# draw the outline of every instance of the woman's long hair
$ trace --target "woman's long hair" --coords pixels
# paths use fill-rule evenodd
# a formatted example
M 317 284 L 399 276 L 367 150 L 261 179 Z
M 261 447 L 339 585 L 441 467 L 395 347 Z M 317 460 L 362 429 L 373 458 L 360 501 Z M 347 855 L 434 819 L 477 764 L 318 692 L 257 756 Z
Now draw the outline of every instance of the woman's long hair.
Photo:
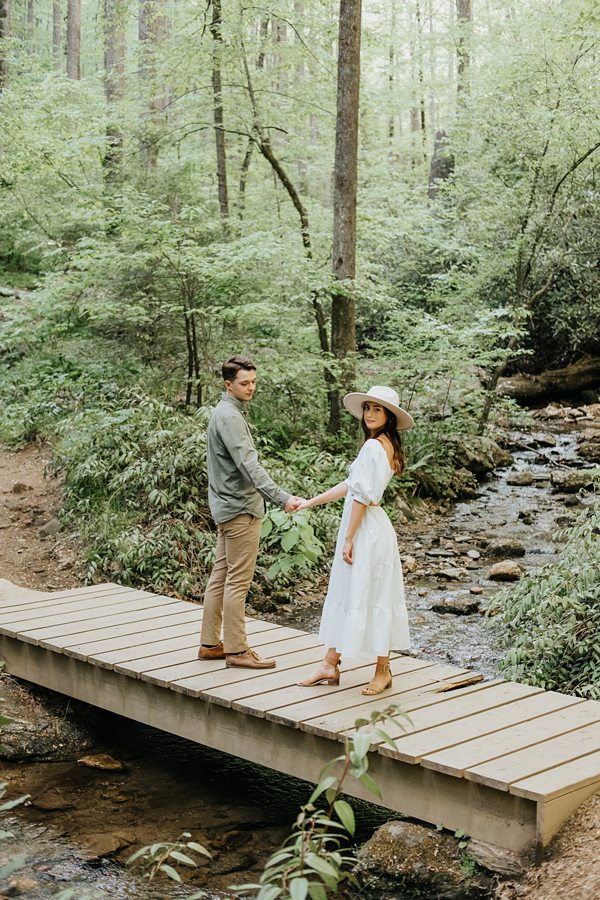
M 395 474 L 401 475 L 404 469 L 405 463 L 405 459 L 400 436 L 397 425 L 397 420 L 395 414 L 385 407 L 383 407 L 386 417 L 386 421 L 384 425 L 374 433 L 370 432 L 365 423 L 363 415 L 361 423 L 365 439 L 376 438 L 383 434 L 389 438 L 393 448 L 393 455 L 391 467 Z

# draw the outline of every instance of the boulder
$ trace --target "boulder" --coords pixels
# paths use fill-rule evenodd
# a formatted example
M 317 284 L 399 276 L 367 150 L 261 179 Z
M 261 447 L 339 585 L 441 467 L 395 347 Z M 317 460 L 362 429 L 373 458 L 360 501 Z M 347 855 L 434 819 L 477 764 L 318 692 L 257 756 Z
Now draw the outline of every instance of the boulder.
M 92 742 L 89 734 L 82 726 L 66 717 L 67 699 L 56 695 L 51 699 L 27 689 L 10 677 L 2 676 L 0 680 L 0 691 L 2 716 L 9 720 L 2 728 L 2 758 L 13 761 L 69 761 L 90 748 Z
M 125 767 L 122 761 L 118 760 L 107 754 L 102 753 L 83 757 L 77 760 L 80 765 L 90 768 L 98 769 L 104 771 L 123 771 Z
M 475 474 L 464 467 L 460 467 L 454 471 L 449 488 L 450 495 L 458 499 L 473 499 L 477 496 L 478 488 L 478 484 Z
M 600 436 L 592 440 L 585 441 L 580 445 L 578 451 L 580 456 L 588 462 L 600 463 Z
M 480 608 L 480 602 L 471 598 L 461 597 L 450 597 L 437 601 L 432 604 L 431 608 L 434 612 L 443 613 L 448 613 L 456 615 L 471 615 L 478 612 Z
M 417 571 L 418 566 L 418 562 L 414 557 L 409 555 L 402 558 L 402 566 L 404 573 L 413 573 Z
M 504 558 L 521 557 L 525 555 L 526 549 L 524 545 L 518 540 L 509 538 L 500 538 L 490 541 L 486 548 L 486 555 L 496 558 Z
M 53 536 L 59 533 L 61 529 L 61 524 L 57 518 L 53 518 L 40 528 L 38 532 L 39 537 L 43 539 L 47 537 Z
M 514 852 L 483 841 L 470 840 L 468 847 L 468 854 L 478 865 L 487 870 L 505 876 L 517 877 L 523 875 L 526 867 L 523 858 Z
M 479 477 L 488 473 L 497 467 L 511 465 L 512 457 L 508 451 L 502 448 L 490 436 L 463 435 L 450 437 L 449 442 L 455 466 L 464 468 Z
M 595 482 L 600 481 L 600 468 L 597 467 L 592 469 L 571 469 L 554 471 L 551 475 L 551 483 L 552 487 L 556 492 L 575 493 L 593 488 Z
M 523 568 L 517 563 L 511 560 L 507 560 L 497 563 L 492 566 L 488 573 L 489 580 L 506 581 L 515 581 L 520 579 L 524 573 Z
M 533 475 L 528 469 L 510 472 L 506 480 L 507 484 L 513 486 L 528 486 L 534 483 L 534 479 Z
M 383 825 L 359 851 L 355 871 L 361 886 L 361 896 L 370 900 L 391 900 L 395 898 L 410 896 L 425 900 L 467 900 L 489 896 L 490 882 L 486 875 L 467 875 L 468 867 L 464 865 L 465 857 L 457 839 L 446 833 L 408 822 L 394 820 Z

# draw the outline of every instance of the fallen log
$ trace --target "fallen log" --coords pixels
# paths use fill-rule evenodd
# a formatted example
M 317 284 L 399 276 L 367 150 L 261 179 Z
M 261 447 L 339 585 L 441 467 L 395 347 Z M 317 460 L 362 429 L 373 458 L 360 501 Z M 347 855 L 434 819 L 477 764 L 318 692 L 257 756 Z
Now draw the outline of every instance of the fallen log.
M 519 374 L 509 377 L 498 379 L 497 392 L 516 400 L 528 402 L 532 401 L 570 397 L 584 390 L 600 388 L 600 357 L 585 355 L 574 363 L 561 369 L 551 370 L 537 375 Z

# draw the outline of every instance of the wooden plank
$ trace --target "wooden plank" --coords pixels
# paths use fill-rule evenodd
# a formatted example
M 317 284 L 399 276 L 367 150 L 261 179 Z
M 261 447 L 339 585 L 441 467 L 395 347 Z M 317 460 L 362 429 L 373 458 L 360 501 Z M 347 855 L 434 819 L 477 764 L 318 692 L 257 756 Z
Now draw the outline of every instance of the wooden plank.
M 574 790 L 579 790 L 594 784 L 600 780 L 600 749 L 583 756 L 534 775 L 519 780 L 511 784 L 510 792 L 518 796 L 546 802 L 562 796 Z
M 468 778 L 467 771 L 480 771 L 482 767 L 487 765 L 499 772 L 503 770 L 506 762 L 517 753 L 522 754 L 518 757 L 524 760 L 528 756 L 535 760 L 537 765 L 546 753 L 547 741 L 595 722 L 600 722 L 600 703 L 590 700 L 583 701 L 547 714 L 532 722 L 524 722 L 482 737 L 475 738 L 436 753 L 424 755 L 422 761 L 424 766 Z M 548 768 L 542 764 L 537 771 Z M 571 739 L 574 746 L 578 741 Z M 575 752 L 572 757 L 581 755 Z M 503 789 L 507 790 L 506 783 Z
M 265 712 L 266 717 L 274 721 L 297 727 L 306 720 L 347 709 L 355 709 L 362 704 L 365 698 L 357 688 L 364 686 L 370 680 L 373 665 L 346 673 L 345 688 L 341 687 L 319 697 L 293 702 L 305 688 L 297 687 L 288 691 L 286 700 L 277 708 L 271 708 Z M 449 665 L 435 664 L 422 669 L 404 672 L 397 680 L 392 689 L 377 697 L 379 709 L 400 701 L 403 694 L 426 684 L 436 684 L 447 678 L 455 678 L 462 672 L 468 672 Z M 390 663 L 393 673 L 397 670 L 399 675 L 402 671 L 401 664 L 410 664 L 411 657 L 402 657 Z M 338 733 L 334 732 L 329 737 L 336 738 Z
M 153 620 L 147 623 L 140 623 L 134 631 L 121 636 L 106 636 L 102 633 L 90 640 L 91 635 L 83 636 L 88 639 L 80 642 L 75 635 L 73 644 L 68 643 L 60 649 L 67 655 L 97 664 L 102 664 L 103 654 L 111 651 L 124 650 L 126 654 L 133 647 L 151 642 L 157 642 L 159 631 L 161 639 L 167 639 L 183 637 L 190 643 L 192 634 L 198 635 L 202 618 L 202 607 L 195 607 L 190 604 L 189 612 L 178 617 L 177 623 L 165 627 L 163 620 Z
M 250 681 L 265 674 L 265 670 L 259 670 L 227 668 L 211 673 L 173 680 L 169 682 L 170 688 L 176 691 L 185 693 L 197 698 L 209 699 L 208 692 L 223 685 L 235 682 Z M 322 643 L 318 648 L 298 651 L 287 655 L 281 659 L 273 673 L 279 670 L 289 669 L 309 663 L 313 664 L 322 659 Z M 155 672 L 145 672 L 141 677 L 154 683 L 158 683 L 155 679 L 162 679 L 162 669 Z
M 487 696 L 483 699 L 483 692 L 508 684 L 502 680 L 471 684 L 462 689 L 455 690 L 451 695 L 434 692 L 431 688 L 437 686 L 437 682 L 425 685 L 402 695 L 399 705 L 402 711 L 412 715 L 413 710 L 425 708 L 431 709 L 433 718 L 439 717 L 444 722 L 452 718 L 447 712 L 435 712 L 441 707 L 465 697 L 473 697 L 473 705 L 476 710 L 498 704 L 498 700 Z M 370 700 L 365 697 L 355 708 L 324 716 L 319 716 L 305 721 L 300 725 L 301 729 L 325 736 L 336 733 L 341 740 L 354 731 L 354 723 L 357 718 L 369 718 L 372 712 L 382 710 L 381 697 L 376 697 Z M 394 738 L 403 735 L 410 724 L 401 718 L 401 725 L 395 725 L 391 722 L 386 725 L 386 731 Z
M 187 612 L 188 608 L 186 604 L 180 601 L 174 600 L 168 603 L 160 604 L 151 614 L 145 609 L 128 612 L 115 613 L 91 617 L 89 615 L 83 620 L 70 623 L 62 623 L 46 626 L 22 629 L 12 635 L 26 642 L 36 643 L 49 642 L 49 646 L 63 647 L 70 635 L 91 633 L 104 630 L 109 634 L 113 627 L 138 622 L 145 622 Z M 6 626 L 3 630 L 10 636 L 10 626 Z
M 0 615 L 0 627 L 10 631 L 15 635 L 21 632 L 29 631 L 33 627 L 39 628 L 58 624 L 67 623 L 88 619 L 95 613 L 94 618 L 116 614 L 123 610 L 150 609 L 159 607 L 166 602 L 174 602 L 167 598 L 163 598 L 140 591 L 121 596 L 113 602 L 113 598 L 108 594 L 100 603 L 98 598 L 90 598 L 71 604 L 48 607 L 43 609 L 29 610 L 24 613 Z
M 124 602 L 132 595 L 139 596 L 155 597 L 158 595 L 143 591 L 127 588 L 120 588 L 112 590 L 105 590 L 101 592 L 87 593 L 83 595 L 73 595 L 67 598 L 58 598 L 53 594 L 30 604 L 21 604 L 11 607 L 0 606 L 0 622 L 12 622 L 20 618 L 24 619 L 30 615 L 34 619 L 46 612 L 78 609 L 82 606 L 92 606 L 95 602 L 100 608 L 106 602 L 117 604 Z
M 559 736 L 533 743 L 530 739 L 535 736 L 530 733 L 529 743 L 523 748 L 481 764 L 464 770 L 464 778 L 502 790 L 508 790 L 510 785 L 525 778 L 595 752 L 600 744 L 600 722 L 595 722 L 573 730 L 566 722 L 558 726 L 562 731 Z M 574 717 L 582 707 L 578 706 L 571 711 Z M 566 715 L 570 710 L 555 715 Z
M 199 643 L 197 634 L 192 646 L 180 650 L 176 655 L 170 649 L 158 655 L 123 661 L 113 667 L 116 671 L 138 677 L 144 672 L 161 670 L 162 680 L 166 684 L 175 676 L 179 678 L 201 674 L 207 670 L 206 666 L 207 660 L 200 660 L 197 655 Z M 251 636 L 253 646 L 260 648 L 261 654 L 266 657 L 279 656 L 306 647 L 306 636 L 281 639 L 279 632 L 290 632 L 295 633 L 296 629 L 279 628 L 254 634 L 250 631 L 247 633 Z M 218 668 L 225 668 L 225 660 L 218 660 Z M 251 622 L 247 628 L 253 627 Z
M 430 728 L 426 723 L 431 720 L 431 709 L 417 710 L 411 715 L 412 725 L 408 727 L 408 733 L 395 738 L 396 750 L 386 746 L 385 754 L 414 764 L 423 758 L 450 748 L 458 748 L 468 741 L 495 734 L 503 729 L 529 722 L 534 728 L 544 715 L 583 702 L 580 698 L 569 697 L 555 692 L 532 691 L 531 695 L 519 700 L 514 700 L 485 711 L 465 716 L 467 704 L 454 704 L 449 712 L 437 706 L 435 712 L 451 714 L 452 720 Z
M 18 597 L 5 601 L 0 600 L 0 608 L 3 612 L 8 611 L 14 608 L 23 608 L 31 605 L 35 606 L 42 605 L 47 602 L 54 602 L 69 598 L 76 600 L 83 596 L 96 595 L 100 596 L 106 593 L 115 593 L 131 591 L 132 588 L 110 583 L 85 586 L 57 592 L 37 592 L 28 596 L 24 594 Z
M 129 650 L 131 646 L 135 646 L 151 641 L 156 641 L 156 635 L 151 633 L 159 630 L 165 638 L 193 634 L 193 628 L 185 627 L 185 623 L 196 623 L 198 628 L 195 639 L 198 644 L 203 607 L 188 602 L 189 612 L 181 617 L 171 625 L 166 626 L 162 619 L 151 620 L 147 623 L 140 622 L 136 627 L 126 629 L 124 634 L 116 637 L 113 631 L 109 636 L 95 632 L 83 636 L 83 641 L 78 641 L 78 636 L 74 636 L 74 643 L 65 645 L 62 649 L 67 655 L 71 655 L 77 658 L 93 660 L 104 657 L 98 655 L 114 650 Z M 253 622 L 251 631 L 256 632 L 273 629 L 279 627 L 271 623 L 247 618 L 246 623 Z
M 47 636 L 46 638 L 37 636 L 19 635 L 20 640 L 62 653 L 65 646 L 71 641 L 75 642 L 95 636 L 115 637 L 121 635 L 141 633 L 143 630 L 147 631 L 153 628 L 157 629 L 163 626 L 175 625 L 187 620 L 190 612 L 183 612 L 178 609 L 163 608 L 160 613 L 149 619 L 145 613 L 133 613 L 128 616 L 117 617 L 115 623 L 104 619 L 103 624 L 92 630 L 80 630 L 73 633 Z M 73 627 L 83 629 L 83 623 Z
M 287 672 L 278 679 L 265 679 L 263 683 L 257 683 L 258 690 L 254 691 L 254 686 L 251 694 L 241 685 L 220 688 L 214 693 L 223 699 L 230 700 L 235 708 L 246 714 L 264 716 L 267 711 L 285 706 L 289 700 L 289 705 L 313 699 L 337 697 L 341 691 L 348 690 L 368 682 L 373 665 L 371 661 L 356 659 L 349 664 L 345 664 L 339 686 L 317 685 L 309 687 L 300 686 L 296 683 L 314 672 L 314 666 L 308 669 L 304 666 L 302 671 Z M 408 657 L 402 657 L 391 661 L 393 671 L 420 671 L 433 668 L 434 662 L 418 660 Z M 355 691 L 351 691 L 356 702 Z M 337 698 L 334 705 L 339 705 Z

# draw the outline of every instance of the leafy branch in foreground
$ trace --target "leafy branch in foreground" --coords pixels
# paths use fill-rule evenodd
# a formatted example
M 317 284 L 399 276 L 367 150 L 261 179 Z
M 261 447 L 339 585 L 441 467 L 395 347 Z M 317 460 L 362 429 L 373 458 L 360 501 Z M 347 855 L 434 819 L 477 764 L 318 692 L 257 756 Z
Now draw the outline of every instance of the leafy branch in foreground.
M 0 867 L 0 879 L 4 879 L 18 869 L 25 863 L 26 859 L 25 855 L 20 854 L 15 857 Z M 25 795 L 12 801 L 5 801 L 0 804 L 0 813 L 6 812 L 21 804 L 28 799 L 29 795 Z M 14 837 L 12 832 L 5 830 L 0 830 L 0 841 Z M 6 783 L 2 782 L 0 785 L 0 801 L 6 793 Z M 8 724 L 11 720 L 4 717 L 0 717 L 0 726 Z
M 184 832 L 176 842 L 159 842 L 142 847 L 126 861 L 129 866 L 137 865 L 143 872 L 143 877 L 150 882 L 161 872 L 173 881 L 181 882 L 181 877 L 175 866 L 180 865 L 195 867 L 199 864 L 189 855 L 190 851 L 206 857 L 211 858 L 209 851 L 197 842 L 192 841 L 190 833 Z M 200 892 L 188 900 L 205 896 L 205 892 Z
M 320 780 L 306 804 L 302 806 L 292 833 L 281 848 L 274 853 L 267 862 L 259 883 L 232 886 L 236 892 L 250 892 L 259 900 L 304 900 L 309 897 L 313 900 L 326 900 L 328 893 L 337 891 L 342 882 L 357 883 L 350 869 L 355 857 L 344 846 L 355 834 L 355 819 L 353 810 L 349 803 L 341 798 L 343 785 L 348 775 L 354 778 L 377 796 L 382 796 L 379 787 L 369 773 L 368 753 L 373 743 L 383 741 L 394 747 L 394 741 L 381 726 L 386 720 L 398 724 L 397 716 L 409 717 L 393 704 L 382 711 L 374 711 L 368 719 L 356 719 L 353 733 L 345 737 L 344 752 L 326 765 L 320 775 Z M 316 801 L 324 795 L 327 802 L 326 808 L 316 807 Z M 334 766 L 342 766 L 338 776 L 328 773 Z

